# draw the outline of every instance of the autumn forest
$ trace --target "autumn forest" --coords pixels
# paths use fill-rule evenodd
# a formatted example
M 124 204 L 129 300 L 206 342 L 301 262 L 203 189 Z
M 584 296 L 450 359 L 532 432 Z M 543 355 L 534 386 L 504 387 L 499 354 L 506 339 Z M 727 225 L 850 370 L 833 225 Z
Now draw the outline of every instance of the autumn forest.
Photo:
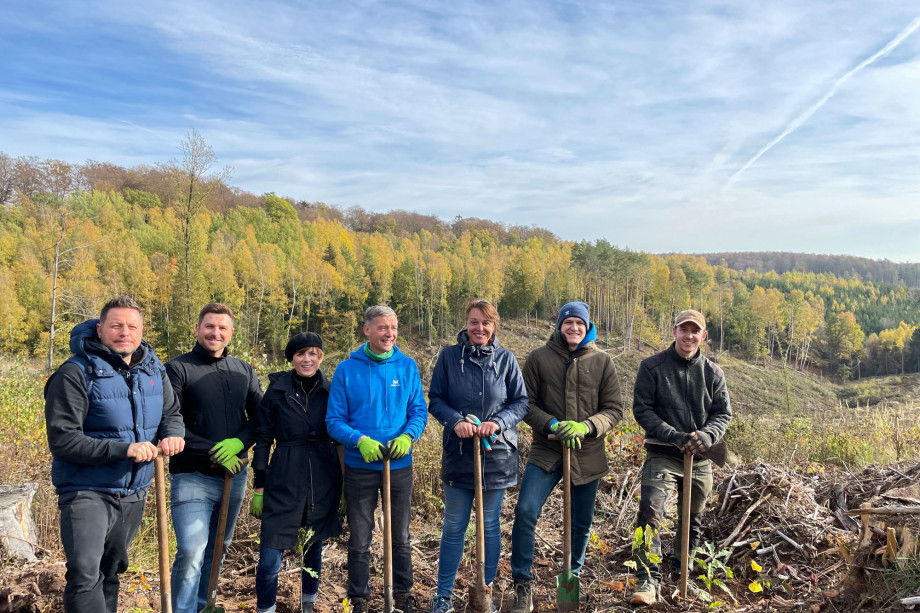
M 709 322 L 710 352 L 730 351 L 751 361 L 773 360 L 793 368 L 850 378 L 920 371 L 920 266 L 847 257 L 792 254 L 650 254 L 625 247 L 642 239 L 610 234 L 610 241 L 570 242 L 536 226 L 518 227 L 461 214 L 449 220 L 402 210 L 380 213 L 264 194 L 259 196 L 231 187 L 231 170 L 219 168 L 212 148 L 194 131 L 180 144 L 181 157 L 153 166 L 127 168 L 92 160 L 76 165 L 56 160 L 0 155 L 0 353 L 40 357 L 52 368 L 66 357 L 69 332 L 74 323 L 95 316 L 104 300 L 121 291 L 135 297 L 146 310 L 145 335 L 165 359 L 186 350 L 198 308 L 210 300 L 225 302 L 237 312 L 235 349 L 277 357 L 292 332 L 309 329 L 321 332 L 332 350 L 345 350 L 357 343 L 361 313 L 370 304 L 388 303 L 398 311 L 402 334 L 433 342 L 454 337 L 466 298 L 478 296 L 495 301 L 504 318 L 551 320 L 562 303 L 579 298 L 590 303 L 599 336 L 624 350 L 667 343 L 674 312 L 687 308 L 703 310 Z

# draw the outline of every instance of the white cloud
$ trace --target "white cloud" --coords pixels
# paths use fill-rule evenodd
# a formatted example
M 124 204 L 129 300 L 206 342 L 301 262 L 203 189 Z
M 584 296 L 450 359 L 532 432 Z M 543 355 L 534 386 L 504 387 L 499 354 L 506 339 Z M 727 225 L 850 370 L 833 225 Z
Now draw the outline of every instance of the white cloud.
M 844 252 L 881 256 L 920 254 L 903 233 L 880 235 L 895 219 L 914 220 L 920 181 L 915 169 L 920 158 L 920 36 L 907 36 L 893 52 L 852 75 L 805 121 L 794 123 L 853 68 L 880 49 L 917 17 L 909 3 L 881 0 L 870 10 L 856 0 L 801 2 L 590 3 L 516 2 L 507 3 L 375 2 L 195 2 L 107 3 L 48 11 L 39 1 L 10 20 L 19 44 L 30 35 L 41 53 L 23 55 L 25 63 L 55 55 L 48 40 L 88 33 L 67 48 L 68 73 L 36 65 L 34 80 L 12 78 L 0 84 L 0 151 L 82 160 L 89 157 L 127 164 L 168 160 L 190 128 L 201 131 L 244 189 L 376 209 L 405 208 L 452 217 L 458 214 L 543 226 L 569 239 L 608 237 L 612 242 L 650 251 L 754 248 Z M 728 194 L 721 187 L 790 125 L 796 127 L 745 170 Z M 687 220 L 706 221 L 696 232 Z

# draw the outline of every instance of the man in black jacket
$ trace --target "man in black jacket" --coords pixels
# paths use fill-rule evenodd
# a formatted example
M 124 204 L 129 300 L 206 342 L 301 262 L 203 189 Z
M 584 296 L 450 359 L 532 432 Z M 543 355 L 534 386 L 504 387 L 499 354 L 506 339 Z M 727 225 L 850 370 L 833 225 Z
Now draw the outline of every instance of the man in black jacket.
M 259 381 L 251 365 L 227 354 L 227 346 L 234 332 L 232 312 L 225 304 L 211 303 L 202 308 L 195 328 L 196 344 L 192 351 L 170 361 L 165 367 L 181 406 L 186 429 L 187 449 L 171 461 L 171 508 L 177 543 L 177 551 L 172 571 L 173 610 L 177 613 L 196 613 L 206 606 L 208 582 L 212 563 L 222 564 L 222 560 L 212 560 L 225 471 L 235 475 L 232 483 L 223 549 L 224 555 L 229 546 L 245 492 L 247 472 L 241 461 L 255 441 L 256 413 L 262 397 Z
M 45 415 L 49 447 L 52 454 L 52 479 L 59 497 L 61 538 L 67 560 L 63 600 L 66 613 L 116 613 L 120 575 L 128 568 L 128 549 L 140 525 L 153 470 L 152 463 L 158 449 L 167 456 L 179 453 L 184 447 L 182 422 L 178 405 L 163 368 L 149 344 L 142 340 L 143 324 L 140 307 L 128 296 L 119 296 L 105 304 L 98 319 L 79 323 L 71 333 L 70 347 L 73 354 L 49 379 L 45 388 Z
M 657 587 L 661 579 L 658 562 L 661 557 L 659 529 L 669 491 L 676 486 L 678 493 L 678 509 L 683 502 L 683 454 L 694 454 L 692 476 L 690 510 L 690 553 L 699 543 L 701 515 L 713 483 L 711 461 L 701 456 L 723 437 L 731 418 L 730 403 L 723 372 L 719 366 L 701 354 L 700 346 L 706 337 L 706 324 L 702 314 L 694 310 L 687 310 L 677 314 L 673 331 L 675 340 L 668 349 L 646 359 L 640 364 L 635 384 L 633 410 L 636 420 L 645 431 L 646 460 L 643 467 L 637 527 L 652 534 L 650 551 L 639 550 L 635 560 L 638 585 L 631 604 L 641 606 L 654 604 L 657 596 Z M 680 578 L 680 540 L 675 538 L 670 564 L 671 579 Z M 679 521 L 676 534 L 682 534 Z

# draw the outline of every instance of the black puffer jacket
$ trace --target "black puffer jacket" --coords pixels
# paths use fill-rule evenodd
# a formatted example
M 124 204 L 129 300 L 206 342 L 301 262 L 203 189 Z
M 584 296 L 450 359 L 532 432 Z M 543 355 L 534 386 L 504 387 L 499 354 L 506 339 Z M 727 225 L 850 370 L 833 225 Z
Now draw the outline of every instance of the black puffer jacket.
M 645 429 L 647 439 L 653 439 L 666 444 L 675 432 L 688 433 L 698 430 L 707 432 L 715 443 L 723 438 L 732 416 L 723 370 L 698 350 L 696 355 L 689 359 L 680 356 L 672 343 L 669 348 L 642 361 L 638 370 L 634 391 L 633 411 L 637 422 Z

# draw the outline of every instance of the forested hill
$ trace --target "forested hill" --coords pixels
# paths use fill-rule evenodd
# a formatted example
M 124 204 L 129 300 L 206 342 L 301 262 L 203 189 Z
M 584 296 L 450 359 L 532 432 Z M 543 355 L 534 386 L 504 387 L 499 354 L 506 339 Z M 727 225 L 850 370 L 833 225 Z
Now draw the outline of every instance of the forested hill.
M 855 276 L 864 281 L 871 281 L 877 283 L 901 283 L 913 288 L 920 288 L 920 263 L 897 263 L 886 259 L 879 260 L 846 255 L 836 255 L 782 252 L 725 252 L 694 254 L 705 258 L 710 265 L 716 265 L 722 263 L 735 270 L 744 270 L 751 269 L 760 273 L 774 271 L 779 274 L 790 272 L 829 273 L 839 277 L 847 278 Z
M 78 166 L 56 160 L 0 157 L 0 353 L 42 356 L 51 368 L 67 356 L 68 332 L 74 324 L 96 314 L 103 301 L 119 292 L 131 293 L 146 309 L 145 336 L 165 358 L 188 349 L 198 308 L 212 300 L 228 303 L 237 314 L 234 352 L 277 359 L 291 333 L 306 329 L 322 332 L 330 351 L 345 351 L 358 343 L 360 316 L 368 305 L 385 302 L 397 309 L 401 330 L 432 343 L 453 337 L 461 323 L 464 302 L 473 295 L 493 300 L 505 318 L 553 321 L 562 303 L 585 299 L 603 340 L 630 353 L 642 345 L 658 347 L 668 343 L 674 313 L 690 307 L 707 315 L 711 349 L 756 362 L 773 358 L 799 369 L 816 369 L 846 377 L 920 370 L 920 302 L 907 275 L 861 275 L 793 269 L 765 270 L 729 262 L 733 254 L 719 254 L 717 262 L 690 255 L 659 256 L 614 246 L 621 236 L 591 243 L 566 241 L 541 228 L 512 226 L 477 218 L 444 219 L 403 210 L 380 213 L 239 190 L 229 183 L 229 171 L 213 171 L 217 157 L 194 131 L 181 145 L 182 159 L 150 167 L 125 168 L 94 160 Z

